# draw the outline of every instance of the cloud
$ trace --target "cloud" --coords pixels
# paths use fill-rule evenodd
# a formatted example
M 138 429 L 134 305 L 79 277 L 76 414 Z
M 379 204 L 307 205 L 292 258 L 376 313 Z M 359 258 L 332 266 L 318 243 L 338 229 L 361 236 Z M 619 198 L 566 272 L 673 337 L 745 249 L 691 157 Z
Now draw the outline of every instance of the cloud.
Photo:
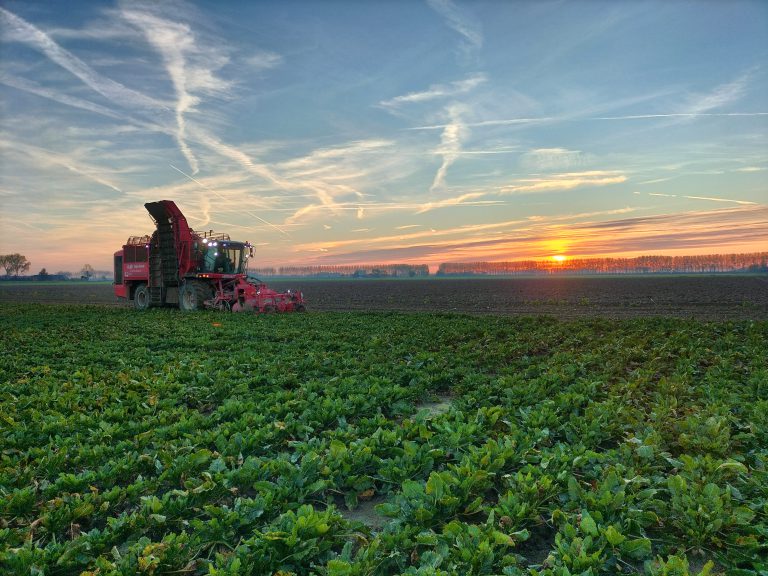
M 346 144 L 315 149 L 304 155 L 278 163 L 274 167 L 289 189 L 309 192 L 317 199 L 308 205 L 298 209 L 285 222 L 294 224 L 313 217 L 323 216 L 323 212 L 336 214 L 343 210 L 354 210 L 361 220 L 370 206 L 375 209 L 381 208 L 380 204 L 363 202 L 366 197 L 364 189 L 377 186 L 383 180 L 392 181 L 392 166 L 398 166 L 399 176 L 407 173 L 401 157 L 393 153 L 395 141 L 382 139 L 355 140 Z
M 244 64 L 253 71 L 260 71 L 274 68 L 282 64 L 283 60 L 282 56 L 276 53 L 268 51 L 259 51 L 252 54 L 244 59 Z
M 380 102 L 379 105 L 386 108 L 396 108 L 404 104 L 421 103 L 438 99 L 449 98 L 468 93 L 487 81 L 487 76 L 484 74 L 477 74 L 466 79 L 453 82 L 449 84 L 438 84 L 432 85 L 425 91 L 411 93 Z
M 704 117 L 744 117 L 767 116 L 768 112 L 743 112 L 721 113 L 689 112 L 681 113 L 649 114 L 616 116 L 610 117 L 595 117 L 590 120 L 627 120 L 650 119 L 689 118 Z
M 570 150 L 562 148 L 541 148 L 531 150 L 521 156 L 521 162 L 524 166 L 532 168 L 538 171 L 546 171 L 564 169 L 571 169 L 581 167 L 595 159 L 592 156 L 581 152 L 577 150 Z
M 115 104 L 130 108 L 139 108 L 155 110 L 163 110 L 168 108 L 164 102 L 158 101 L 99 74 L 84 62 L 52 40 L 50 36 L 31 24 L 0 6 L 0 23 L 8 30 L 5 38 L 26 44 L 42 53 L 58 65 L 68 71 L 88 86 Z
M 726 106 L 740 99 L 745 93 L 750 74 L 748 73 L 731 82 L 719 85 L 715 89 L 708 93 L 695 95 L 690 98 L 684 110 L 685 113 L 695 115 L 705 113 L 711 110 Z
M 486 205 L 503 204 L 503 201 L 495 200 L 491 200 L 481 201 L 476 199 L 486 196 L 483 192 L 473 192 L 460 195 L 457 197 L 428 202 L 421 205 L 416 213 L 419 214 L 441 208 L 461 206 L 477 206 Z
M 439 148 L 435 150 L 435 154 L 442 156 L 442 162 L 435 175 L 432 183 L 430 187 L 430 193 L 444 186 L 448 168 L 457 160 L 461 153 L 462 139 L 466 137 L 467 131 L 462 121 L 461 116 L 464 109 L 461 105 L 455 104 L 447 107 L 447 113 L 451 121 L 445 127 L 441 136 L 441 144 Z
M 473 51 L 482 47 L 483 43 L 483 36 L 482 29 L 478 21 L 451 0 L 427 0 L 428 5 L 446 20 L 447 25 L 455 31 L 459 33 L 464 40 L 464 49 L 467 51 Z
M 23 78 L 9 75 L 4 73 L 0 73 L 0 83 L 14 88 L 23 91 L 67 105 L 117 119 L 126 120 L 130 120 L 127 116 L 113 111 L 107 107 L 79 98 L 60 93 Z
M 733 203 L 741 205 L 758 205 L 757 202 L 743 200 L 731 199 L 716 197 L 707 197 L 688 195 L 684 195 L 661 193 L 648 193 L 649 196 L 659 197 L 680 198 L 709 201 L 729 203 Z
M 210 46 L 201 46 L 188 25 L 171 21 L 150 13 L 133 9 L 122 9 L 121 16 L 144 34 L 150 45 L 160 54 L 176 95 L 175 110 L 176 131 L 175 138 L 194 175 L 199 171 L 199 162 L 187 143 L 186 114 L 194 111 L 202 99 L 195 92 L 213 94 L 226 92 L 229 84 L 216 77 L 215 71 L 227 62 L 227 58 Z
M 626 182 L 627 178 L 621 171 L 586 171 L 582 172 L 555 174 L 542 178 L 522 179 L 513 184 L 502 187 L 499 192 L 503 194 L 532 193 L 562 191 L 588 186 L 602 186 Z
M 36 167 L 44 166 L 59 166 L 90 181 L 94 182 L 117 192 L 122 192 L 121 188 L 115 183 L 104 176 L 105 169 L 85 163 L 70 155 L 59 154 L 37 147 L 17 142 L 11 142 L 0 139 L 0 148 L 4 148 L 15 153 L 21 153 L 31 159 Z
M 640 114 L 599 117 L 591 118 L 593 120 L 627 120 L 666 119 L 679 120 L 694 119 L 700 117 L 752 117 L 768 115 L 768 112 L 757 111 L 753 112 L 738 111 L 724 112 L 716 110 L 726 107 L 739 101 L 746 93 L 753 73 L 749 71 L 732 81 L 718 85 L 709 92 L 689 95 L 684 103 L 678 106 L 678 110 L 667 113 Z
M 495 235 L 485 234 L 477 240 L 461 237 L 439 241 L 425 233 L 422 238 L 430 237 L 428 242 L 391 242 L 372 249 L 372 243 L 357 244 L 361 248 L 344 251 L 333 250 L 333 246 L 325 246 L 326 253 L 317 261 L 340 263 L 414 261 L 434 264 L 452 261 L 511 261 L 530 258 L 541 258 L 550 254 L 553 241 L 568 245 L 568 254 L 594 256 L 661 254 L 676 254 L 709 251 L 713 253 L 728 251 L 755 251 L 764 239 L 764 223 L 768 218 L 768 208 L 760 207 L 669 214 L 596 222 L 572 222 L 566 225 L 553 225 L 549 222 L 538 222 L 532 226 L 519 226 Z
M 532 216 L 527 218 L 480 224 L 470 224 L 437 230 L 432 229 L 428 230 L 360 239 L 354 239 L 314 242 L 303 244 L 296 247 L 300 250 L 316 250 L 323 247 L 326 251 L 362 245 L 366 246 L 381 245 L 392 247 L 408 245 L 422 238 L 430 238 L 430 245 L 437 246 L 442 242 L 446 244 L 451 244 L 461 241 L 466 241 L 472 237 L 487 237 L 493 234 L 500 234 L 506 236 L 510 234 L 521 234 L 532 229 L 548 227 L 554 224 L 577 221 L 592 218 L 631 213 L 638 209 L 626 206 L 625 208 L 567 215 L 545 216 Z M 421 227 L 421 225 L 412 225 L 402 228 Z M 444 241 L 439 238 L 449 238 Z
M 757 203 L 755 202 L 739 200 L 711 197 L 689 196 L 685 196 L 681 196 L 684 198 L 690 199 L 712 201 L 719 202 L 734 203 L 744 205 L 756 205 Z

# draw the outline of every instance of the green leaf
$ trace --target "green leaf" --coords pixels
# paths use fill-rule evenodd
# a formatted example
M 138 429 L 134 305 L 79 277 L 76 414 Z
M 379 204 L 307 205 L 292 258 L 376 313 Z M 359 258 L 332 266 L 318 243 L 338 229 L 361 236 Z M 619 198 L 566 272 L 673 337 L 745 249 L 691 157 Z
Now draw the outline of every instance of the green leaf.
M 742 463 L 737 461 L 731 460 L 722 463 L 715 469 L 719 472 L 724 471 L 722 472 L 744 473 L 744 474 L 748 473 L 748 468 Z
M 328 576 L 348 576 L 352 574 L 352 568 L 351 564 L 345 561 L 337 559 L 333 559 L 328 561 L 327 568 L 328 572 Z
M 599 532 L 597 526 L 595 522 L 592 518 L 587 511 L 583 511 L 580 526 L 581 530 L 586 534 L 593 536 L 598 536 Z
M 736 507 L 733 511 L 733 515 L 736 519 L 737 524 L 744 525 L 749 523 L 753 520 L 755 516 L 755 512 L 749 508 L 742 506 Z
M 626 536 L 622 535 L 612 524 L 605 530 L 604 534 L 606 538 L 610 545 L 615 547 L 619 545 L 626 540 Z
M 443 480 L 438 473 L 432 473 L 429 478 L 426 484 L 426 493 L 434 496 L 436 500 L 440 500 L 443 497 L 445 485 Z
M 621 553 L 638 560 L 648 557 L 651 553 L 652 548 L 651 541 L 647 538 L 639 538 L 641 539 L 628 540 L 622 543 L 619 547 Z
M 636 452 L 640 458 L 648 460 L 654 458 L 654 450 L 653 446 L 646 445 L 642 445 L 637 447 Z

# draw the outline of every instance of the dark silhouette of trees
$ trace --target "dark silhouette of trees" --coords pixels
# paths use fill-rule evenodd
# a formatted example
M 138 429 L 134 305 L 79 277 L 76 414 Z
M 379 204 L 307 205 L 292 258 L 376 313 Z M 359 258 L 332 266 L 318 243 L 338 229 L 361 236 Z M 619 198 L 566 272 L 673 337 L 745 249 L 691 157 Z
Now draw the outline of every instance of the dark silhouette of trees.
M 393 264 L 383 264 L 381 265 L 325 265 L 303 266 L 288 266 L 276 268 L 262 268 L 250 269 L 249 272 L 257 276 L 306 276 L 329 277 L 367 277 L 371 278 L 386 277 L 406 277 L 429 276 L 428 265 Z
M 438 275 L 470 275 L 474 274 L 491 275 L 536 274 L 589 274 L 686 273 L 757 272 L 768 272 L 768 251 L 758 253 L 697 255 L 693 256 L 671 256 L 653 255 L 630 258 L 569 258 L 563 261 L 547 260 L 527 260 L 507 262 L 486 262 L 442 263 L 437 271 Z
M 31 264 L 26 257 L 17 253 L 6 255 L 0 255 L 0 265 L 5 269 L 7 277 L 8 276 L 12 275 L 17 276 L 22 272 L 29 270 Z

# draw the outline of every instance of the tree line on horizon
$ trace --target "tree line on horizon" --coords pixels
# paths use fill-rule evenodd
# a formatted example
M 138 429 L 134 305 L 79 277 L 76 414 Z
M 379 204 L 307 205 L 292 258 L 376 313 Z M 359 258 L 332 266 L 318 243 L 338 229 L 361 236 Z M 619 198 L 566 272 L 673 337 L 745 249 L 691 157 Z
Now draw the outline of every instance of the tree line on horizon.
M 768 272 L 768 252 L 756 253 L 718 254 L 687 256 L 674 256 L 652 255 L 629 258 L 569 258 L 562 261 L 549 260 L 527 260 L 503 262 L 487 262 L 443 263 L 439 267 L 436 275 L 474 275 L 554 274 L 569 273 L 591 274 L 696 273 L 749 272 Z
M 587 274 L 656 273 L 709 273 L 732 272 L 768 272 L 768 252 L 700 255 L 694 256 L 675 256 L 651 255 L 632 258 L 569 258 L 560 262 L 551 259 L 492 262 L 485 261 L 440 263 L 436 276 L 467 275 L 502 275 L 572 273 Z M 362 277 L 429 277 L 428 265 L 396 264 L 376 265 L 327 265 L 264 267 L 251 269 L 251 273 L 258 276 Z
M 20 274 L 29 270 L 31 266 L 31 262 L 24 255 L 17 253 L 12 254 L 0 255 L 0 267 L 5 268 L 5 277 L 0 277 L 4 279 L 15 279 L 52 281 L 55 280 L 69 280 L 73 278 L 74 274 L 68 271 L 59 271 L 55 273 L 49 273 L 44 266 L 37 274 L 30 276 L 20 276 Z M 112 271 L 100 271 L 96 270 L 89 264 L 85 264 L 79 272 L 81 280 L 89 280 L 93 278 L 108 279 L 112 277 Z
M 421 277 L 429 275 L 429 267 L 425 264 L 416 265 L 408 264 L 377 264 L 373 265 L 324 265 L 272 267 L 250 268 L 249 273 L 259 276 L 307 276 L 330 277 Z
M 440 263 L 436 276 L 543 274 L 627 274 L 748 272 L 755 273 L 768 272 L 768 251 L 754 253 L 718 254 L 687 256 L 674 256 L 652 255 L 629 258 L 568 258 L 562 261 L 556 261 L 552 259 L 491 262 L 486 261 Z M 359 278 L 399 278 L 428 277 L 430 273 L 427 264 L 375 264 L 371 265 L 317 265 L 250 268 L 249 273 L 256 276 L 281 276 Z M 44 267 L 36 276 L 19 276 L 30 269 L 31 263 L 21 254 L 0 255 L 0 266 L 6 270 L 5 279 L 50 280 L 66 280 L 78 277 L 78 275 L 65 271 L 49 274 Z M 95 270 L 91 265 L 87 264 L 79 271 L 79 278 L 87 280 L 93 278 L 110 279 L 113 272 Z

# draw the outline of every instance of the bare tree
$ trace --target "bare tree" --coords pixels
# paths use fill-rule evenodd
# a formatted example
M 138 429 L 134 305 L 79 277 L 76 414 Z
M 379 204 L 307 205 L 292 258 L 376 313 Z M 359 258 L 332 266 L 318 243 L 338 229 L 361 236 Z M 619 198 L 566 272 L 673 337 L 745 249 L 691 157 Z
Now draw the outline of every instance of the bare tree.
M 31 263 L 23 255 L 16 253 L 12 254 L 6 255 L 0 255 L 0 265 L 6 270 L 6 275 L 11 276 L 9 275 L 17 276 L 22 272 L 29 270 Z
M 94 272 L 94 268 L 89 264 L 85 264 L 81 270 L 81 279 L 85 279 L 88 280 L 93 276 Z

